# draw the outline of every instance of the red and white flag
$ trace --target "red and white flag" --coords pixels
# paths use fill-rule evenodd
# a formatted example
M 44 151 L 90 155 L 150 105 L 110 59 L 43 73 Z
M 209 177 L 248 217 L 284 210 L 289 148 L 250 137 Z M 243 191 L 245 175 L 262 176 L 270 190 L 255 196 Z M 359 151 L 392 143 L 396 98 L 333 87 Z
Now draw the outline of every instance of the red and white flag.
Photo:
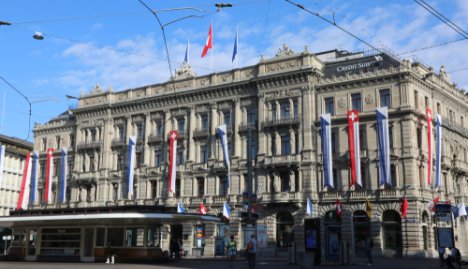
M 210 26 L 208 34 L 205 45 L 204 46 L 201 57 L 203 58 L 207 54 L 208 50 L 212 48 L 213 37 L 212 32 L 212 26 L 210 23 Z
M 46 172 L 44 198 L 44 204 L 48 204 L 52 202 L 52 194 L 51 196 L 52 190 L 52 184 L 51 180 L 53 165 L 53 155 L 54 149 L 50 148 L 47 150 L 46 167 Z
M 199 210 L 200 214 L 207 214 L 207 208 L 203 205 L 205 204 L 201 203 L 200 204 Z
M 175 193 L 176 170 L 176 159 L 177 153 L 176 155 L 177 145 L 178 133 L 175 129 L 174 131 L 170 131 L 169 136 L 170 151 L 169 154 L 169 192 Z
M 428 184 L 430 187 L 431 182 L 432 170 L 432 126 L 432 113 L 430 108 L 426 108 L 426 113 L 427 127 L 428 133 L 427 131 L 428 137 Z
M 22 209 L 27 209 L 29 201 L 30 188 L 31 168 L 31 164 L 30 153 L 28 152 L 26 156 L 24 169 L 23 174 L 22 182 L 21 186 L 20 193 L 17 205 L 17 210 Z
M 407 197 L 404 197 L 402 202 L 400 210 L 402 215 L 402 218 L 406 218 L 408 207 L 408 202 L 406 198 Z
M 347 112 L 348 122 L 348 128 L 349 148 L 351 164 L 351 187 L 356 183 L 362 187 L 361 171 L 360 154 L 360 144 L 359 123 L 358 110 L 351 110 Z
M 427 207 L 429 211 L 430 211 L 432 215 L 435 214 L 435 206 L 438 202 L 439 203 L 440 198 L 439 196 L 435 198 L 431 201 L 427 203 Z
M 338 217 L 341 217 L 342 215 L 342 204 L 340 200 L 338 198 L 336 201 L 336 213 Z

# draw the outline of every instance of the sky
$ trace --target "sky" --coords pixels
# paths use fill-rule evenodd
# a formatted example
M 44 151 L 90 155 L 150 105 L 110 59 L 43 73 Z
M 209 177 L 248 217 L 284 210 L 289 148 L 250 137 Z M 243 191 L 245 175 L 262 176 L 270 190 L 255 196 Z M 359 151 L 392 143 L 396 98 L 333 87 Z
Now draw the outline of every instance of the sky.
M 375 47 L 383 47 L 404 59 L 413 59 L 432 67 L 437 72 L 442 64 L 458 88 L 468 89 L 468 40 L 445 24 L 414 1 L 408 0 L 290 0 L 304 6 L 309 13 L 283 0 L 250 0 L 216 1 L 202 0 L 142 1 L 157 14 L 162 27 L 155 16 L 138 0 L 0 0 L 0 21 L 8 22 L 12 25 L 0 25 L 0 76 L 8 82 L 0 80 L 0 133 L 6 135 L 33 141 L 33 128 L 36 123 L 43 124 L 76 105 L 76 100 L 67 99 L 66 95 L 78 97 L 91 91 L 96 84 L 105 90 L 119 91 L 168 81 L 173 70 L 179 68 L 183 62 L 188 40 L 190 45 L 189 61 L 197 75 L 223 71 L 258 63 L 261 57 L 272 58 L 284 44 L 296 52 L 302 52 L 306 46 L 312 53 L 336 49 L 356 52 L 372 49 L 367 45 L 345 33 L 332 24 L 314 15 L 318 14 Z M 424 0 L 431 6 L 468 33 L 468 0 Z M 200 57 L 206 40 L 210 22 L 213 26 L 213 48 L 205 58 Z M 237 63 L 231 60 L 237 28 L 238 34 L 238 46 Z M 228 7 L 217 10 L 214 3 L 231 3 L 233 7 Z M 43 33 L 44 39 L 39 41 L 31 37 L 37 32 Z M 169 62 L 164 44 L 168 44 Z M 28 100 L 32 105 L 30 118 Z

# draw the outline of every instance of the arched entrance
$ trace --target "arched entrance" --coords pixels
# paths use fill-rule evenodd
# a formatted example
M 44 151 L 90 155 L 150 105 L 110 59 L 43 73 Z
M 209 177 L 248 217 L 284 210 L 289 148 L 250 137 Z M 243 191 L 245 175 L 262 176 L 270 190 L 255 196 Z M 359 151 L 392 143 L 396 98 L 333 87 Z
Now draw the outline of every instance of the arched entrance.
M 289 246 L 294 240 L 294 234 L 293 230 L 294 224 L 294 219 L 291 213 L 282 211 L 284 212 L 280 212 L 277 214 L 276 225 L 276 237 L 277 247 L 280 248 L 285 248 Z
M 353 215 L 354 240 L 355 256 L 358 257 L 367 257 L 366 246 L 366 241 L 369 236 L 371 236 L 370 231 L 370 219 L 365 211 L 356 211 Z
M 401 218 L 399 213 L 394 210 L 388 210 L 384 211 L 382 219 L 383 241 L 383 250 L 385 254 L 390 255 L 402 255 L 402 235 Z
M 336 211 L 334 210 L 326 212 L 324 221 L 325 229 L 325 256 L 327 260 L 339 260 L 339 245 L 341 241 L 341 218 L 337 216 Z

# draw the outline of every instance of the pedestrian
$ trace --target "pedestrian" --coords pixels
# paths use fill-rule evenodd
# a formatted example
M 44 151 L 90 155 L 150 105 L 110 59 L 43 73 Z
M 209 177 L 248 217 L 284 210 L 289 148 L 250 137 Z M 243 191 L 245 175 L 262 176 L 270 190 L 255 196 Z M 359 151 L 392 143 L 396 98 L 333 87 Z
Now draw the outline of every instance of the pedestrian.
M 233 262 L 236 258 L 237 252 L 237 243 L 235 240 L 233 234 L 232 236 L 231 234 L 230 239 L 227 245 L 227 249 L 229 258 L 231 262 L 231 267 L 233 267 Z
M 106 264 L 114 264 L 115 262 L 115 254 L 111 248 L 111 243 L 109 240 L 107 243 L 107 255 Z
M 373 264 L 372 255 L 372 251 L 374 246 L 373 239 L 372 240 L 371 236 L 368 236 L 366 243 L 366 247 L 368 258 L 368 264 L 369 266 Z
M 445 248 L 439 246 L 438 250 L 439 256 L 439 267 L 441 268 L 445 267 L 445 265 L 444 252 Z
M 455 268 L 454 263 L 454 256 L 452 256 L 453 251 L 452 248 L 447 247 L 447 248 L 444 249 L 444 253 L 443 256 L 445 260 L 445 262 L 447 266 L 447 268 L 452 269 L 454 269 Z
M 257 240 L 254 238 L 256 237 L 252 234 L 250 239 L 246 247 L 246 252 L 249 268 L 249 269 L 253 269 L 255 268 L 256 260 Z

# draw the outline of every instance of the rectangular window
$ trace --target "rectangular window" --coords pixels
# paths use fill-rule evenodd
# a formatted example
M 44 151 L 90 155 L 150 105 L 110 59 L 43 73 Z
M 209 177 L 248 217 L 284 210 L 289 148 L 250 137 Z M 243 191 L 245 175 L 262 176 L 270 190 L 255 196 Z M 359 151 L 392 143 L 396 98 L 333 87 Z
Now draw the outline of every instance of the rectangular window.
M 143 123 L 137 123 L 136 126 L 137 136 L 137 140 L 143 140 L 144 136 L 144 128 Z
M 162 158 L 161 150 L 159 149 L 155 151 L 155 159 L 154 157 L 155 162 L 155 166 L 157 167 L 161 166 Z
M 332 152 L 333 156 L 337 151 L 336 142 L 337 144 L 337 133 L 335 128 L 332 128 L 331 133 L 331 140 Z
M 276 120 L 277 116 L 276 103 L 272 103 L 272 109 L 271 114 L 272 112 L 271 116 L 272 114 L 272 120 Z
M 97 131 L 93 129 L 92 131 L 91 129 L 91 142 L 96 142 L 97 140 Z
M 107 235 L 108 241 L 111 247 L 122 247 L 124 242 L 123 243 L 124 235 L 124 228 L 108 228 L 108 233 Z
M 361 174 L 362 188 L 365 189 L 366 189 L 367 185 L 367 181 L 366 177 L 367 173 L 366 174 L 367 170 L 366 172 L 367 166 L 365 164 L 361 163 Z
M 121 141 L 125 140 L 125 129 L 123 125 L 119 125 L 121 126 L 117 126 L 118 130 L 118 139 Z
M 116 170 L 120 170 L 123 169 L 123 159 L 122 154 L 118 153 L 120 154 L 117 154 L 117 159 Z
M 418 127 L 417 130 L 417 146 L 420 151 L 422 148 L 422 131 L 421 127 Z
M 273 135 L 271 137 L 271 153 L 273 156 L 277 155 L 276 144 L 276 137 L 277 136 Z
M 70 147 L 74 148 L 75 144 L 75 136 L 71 134 L 70 136 L 69 134 L 69 141 L 70 141 L 69 143 Z
M 294 118 L 296 118 L 297 120 L 299 112 L 298 109 L 298 100 L 296 99 L 294 100 L 293 101 L 293 106 L 294 114 Z
M 227 177 L 220 177 L 219 182 L 219 194 L 220 196 L 224 196 L 228 194 L 227 191 L 228 187 L 227 182 Z
M 390 174 L 392 185 L 395 189 L 397 186 L 397 173 L 396 166 L 395 164 L 391 164 L 390 167 Z
M 199 197 L 203 197 L 204 195 L 204 178 L 200 178 L 202 177 L 198 178 L 197 179 L 197 196 Z
M 175 197 L 180 197 L 181 195 L 181 180 L 180 178 L 176 178 L 175 187 Z
M 203 163 L 207 163 L 208 161 L 208 154 L 207 145 L 201 145 L 200 148 L 200 162 Z
M 425 96 L 425 107 L 429 107 L 429 97 Z
M 324 97 L 325 107 L 325 113 L 330 113 L 328 114 L 334 115 L 334 98 L 332 97 L 326 97 L 325 99 Z
M 231 115 L 230 111 L 224 111 L 223 114 L 223 121 L 226 125 L 228 127 L 232 125 L 231 122 Z
M 436 107 L 437 105 L 436 109 L 438 114 L 442 113 L 441 112 L 441 106 L 439 102 L 437 102 L 437 103 Z
M 160 120 L 158 123 L 157 121 L 156 128 L 156 132 L 157 136 L 161 137 L 163 134 L 163 127 L 164 127 L 162 122 Z
M 389 145 L 390 149 L 393 149 L 394 142 L 393 139 L 393 126 L 389 126 Z
M 178 129 L 177 129 L 179 133 L 184 133 L 185 131 L 185 118 L 178 118 L 177 121 L 178 125 Z
M 257 113 L 256 109 L 253 108 L 249 108 L 247 111 L 247 122 L 249 125 L 254 124 L 258 123 L 257 122 Z
M 352 105 L 352 109 L 355 110 L 362 111 L 362 104 L 361 93 L 353 93 L 355 94 L 351 94 Z
M 61 147 L 61 140 L 60 136 L 56 136 L 55 140 L 56 138 L 56 149 L 60 149 Z
M 287 100 L 280 103 L 281 115 L 281 119 L 286 119 L 290 117 L 290 105 L 288 100 Z
M 59 170 L 60 168 L 59 161 L 54 161 L 53 164 L 54 168 L 53 166 L 53 176 L 59 176 Z
M 414 107 L 417 109 L 419 109 L 419 104 L 418 97 L 419 99 L 418 95 L 418 91 L 414 91 Z
M 105 241 L 105 228 L 97 228 L 96 231 L 96 246 L 98 247 L 102 247 L 106 246 Z
M 176 164 L 179 165 L 183 165 L 184 163 L 184 148 L 179 148 L 177 149 Z
M 391 106 L 390 89 L 383 89 L 379 91 L 380 97 L 380 107 L 391 107 Z
M 157 198 L 157 182 L 156 180 L 152 180 L 151 182 L 150 180 L 150 199 L 154 199 Z
M 201 126 L 202 130 L 206 130 L 209 129 L 209 118 L 207 114 L 203 114 L 202 116 L 201 114 Z
M 161 246 L 161 241 L 162 237 L 161 226 L 156 226 L 154 227 L 148 227 L 147 232 L 147 246 L 152 247 L 152 246 L 159 247 Z
M 118 183 L 113 183 L 112 186 L 112 199 L 113 201 L 117 201 L 118 199 L 118 187 L 119 187 Z
M 140 168 L 143 161 L 142 154 L 142 152 L 136 152 L 135 159 L 135 168 Z
M 42 151 L 46 151 L 47 149 L 47 138 L 42 138 Z
M 366 127 L 365 125 L 361 125 L 359 128 L 359 142 L 360 150 L 364 150 L 368 148 L 367 147 L 366 140 L 367 142 L 366 135 Z
M 291 152 L 290 138 L 289 134 L 285 134 L 287 135 L 281 135 L 281 155 L 289 155 Z
M 125 242 L 125 246 L 130 247 L 142 247 L 144 243 L 144 228 L 127 228 L 126 230 L 126 234 L 125 238 L 126 238 Z

